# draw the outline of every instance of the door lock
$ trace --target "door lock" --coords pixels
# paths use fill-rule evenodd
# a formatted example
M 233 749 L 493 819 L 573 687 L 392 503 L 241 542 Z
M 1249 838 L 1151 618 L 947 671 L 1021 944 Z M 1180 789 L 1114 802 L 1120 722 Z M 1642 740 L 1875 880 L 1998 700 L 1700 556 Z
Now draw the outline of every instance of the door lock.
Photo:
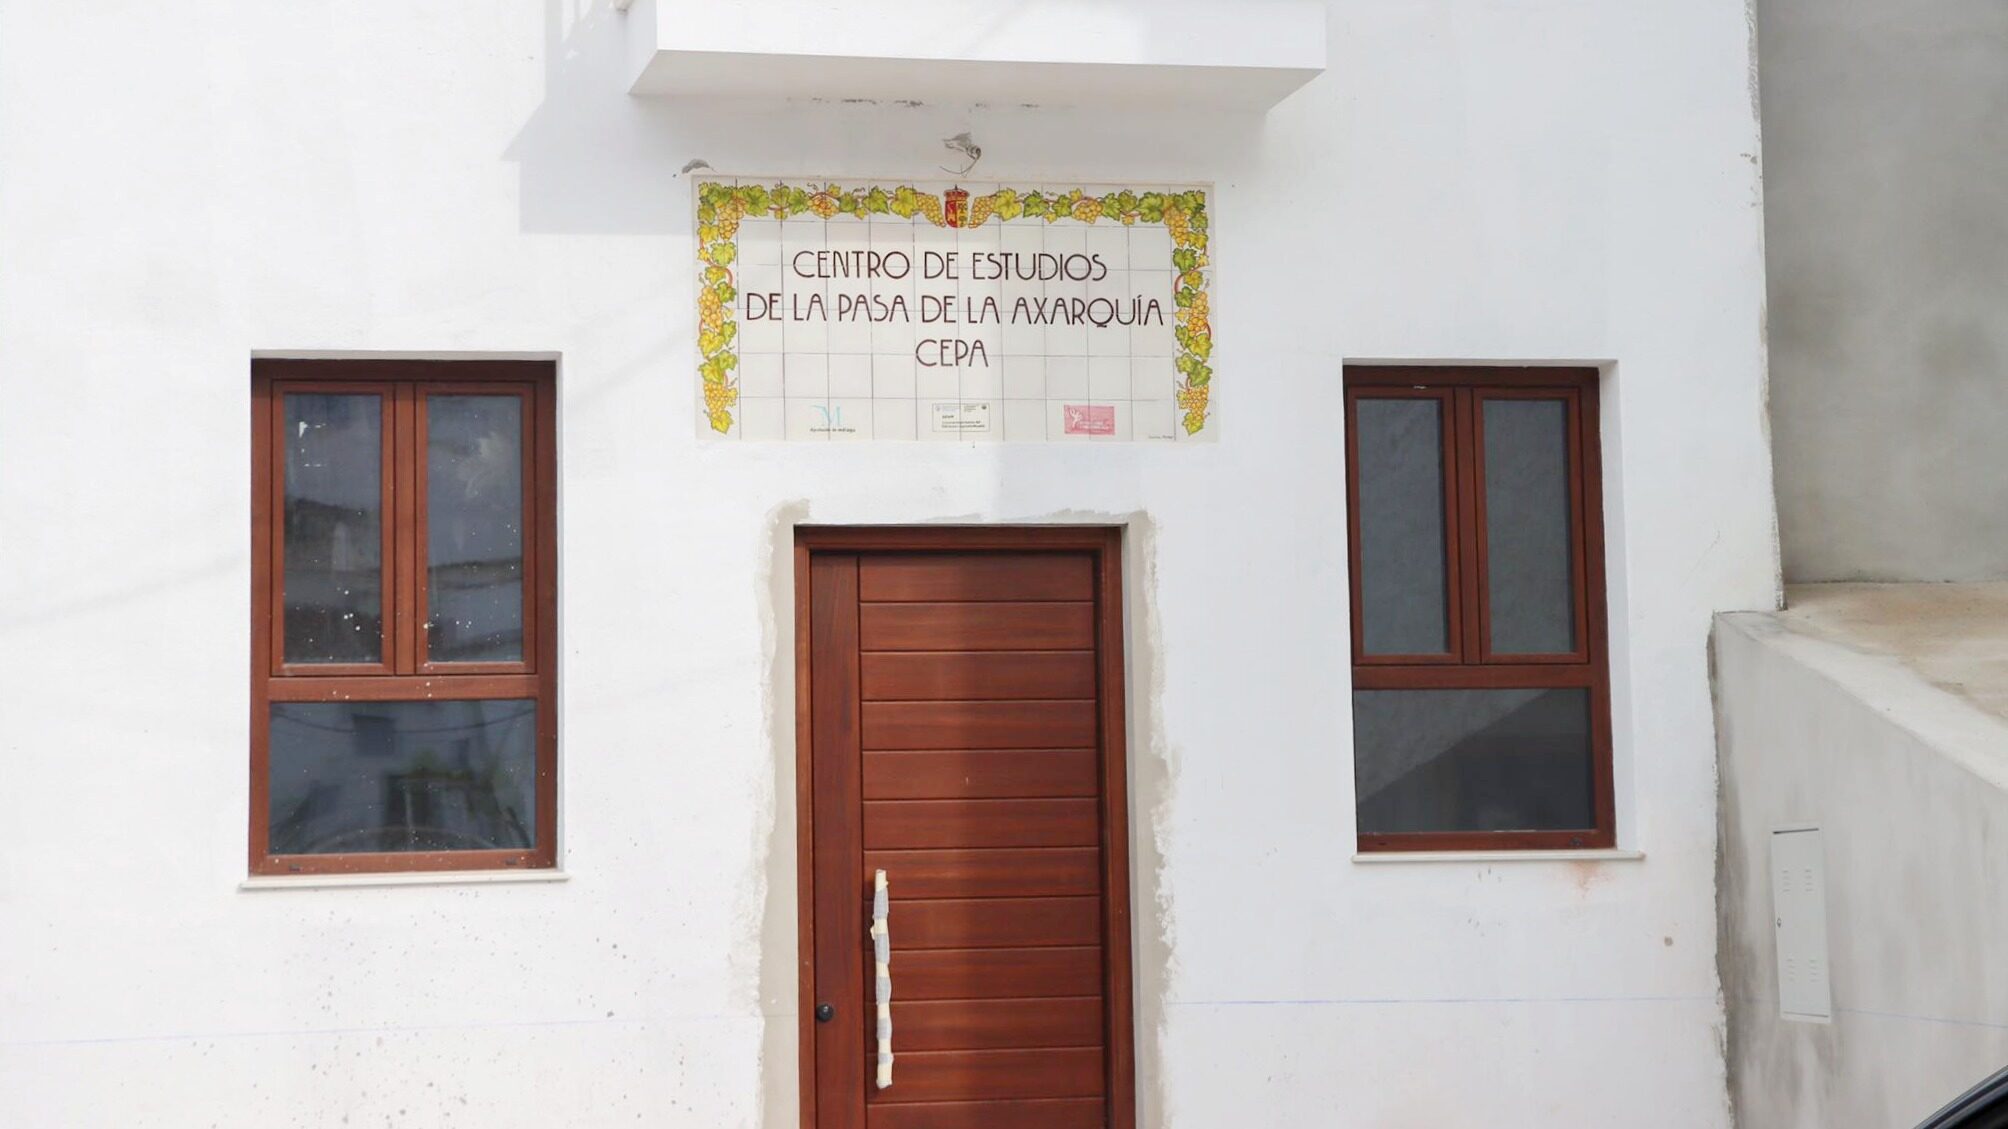
M 832 1004 L 826 1002 L 817 1004 L 814 1012 L 817 1022 L 827 1023 L 834 1018 L 835 1010 Z

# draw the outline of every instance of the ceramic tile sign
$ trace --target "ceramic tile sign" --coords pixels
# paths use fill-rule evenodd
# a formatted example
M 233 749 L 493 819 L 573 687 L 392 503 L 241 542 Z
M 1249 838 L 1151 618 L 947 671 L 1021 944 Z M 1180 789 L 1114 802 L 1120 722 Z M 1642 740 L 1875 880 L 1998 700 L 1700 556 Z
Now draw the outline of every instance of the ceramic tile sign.
M 703 179 L 696 186 L 700 435 L 745 440 L 1020 442 L 1187 442 L 1213 440 L 1208 189 L 1202 187 L 786 181 Z

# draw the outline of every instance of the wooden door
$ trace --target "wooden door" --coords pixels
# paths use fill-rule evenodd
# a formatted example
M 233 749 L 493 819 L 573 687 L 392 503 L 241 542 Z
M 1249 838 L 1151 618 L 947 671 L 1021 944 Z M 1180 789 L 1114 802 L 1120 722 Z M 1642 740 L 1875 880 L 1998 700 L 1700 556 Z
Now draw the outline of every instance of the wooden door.
M 1127 856 L 1123 757 L 1118 532 L 1098 529 L 878 530 L 804 530 L 799 553 L 804 743 L 803 1124 L 811 1129 L 1129 1129 L 1133 1122 Z M 874 871 L 888 873 L 893 1085 L 876 1087 L 875 983 L 868 935 Z

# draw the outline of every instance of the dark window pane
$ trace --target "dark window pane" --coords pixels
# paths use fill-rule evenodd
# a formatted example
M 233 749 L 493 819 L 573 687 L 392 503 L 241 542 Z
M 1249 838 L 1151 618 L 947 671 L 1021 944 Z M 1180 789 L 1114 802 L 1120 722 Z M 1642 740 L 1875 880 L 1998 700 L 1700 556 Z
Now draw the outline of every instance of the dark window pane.
M 530 848 L 535 842 L 536 704 L 528 700 L 273 703 L 270 715 L 270 849 L 275 855 Z
M 1562 400 L 1496 399 L 1483 401 L 1484 460 L 1491 651 L 1501 654 L 1568 653 L 1576 649 L 1567 404 Z
M 1361 399 L 1355 409 L 1363 650 L 1371 654 L 1439 654 L 1449 651 L 1445 551 L 1444 490 L 1441 402 L 1431 399 Z
M 1354 693 L 1356 775 L 1359 825 L 1361 833 L 1583 829 L 1595 826 L 1588 692 L 1582 689 L 1517 689 L 1509 690 L 1373 690 Z
M 524 640 L 522 399 L 514 396 L 474 395 L 434 395 L 427 399 L 427 507 L 429 655 L 433 661 L 522 661 Z
M 379 662 L 382 648 L 381 399 L 376 395 L 289 394 L 284 396 L 284 481 L 283 657 L 288 663 Z

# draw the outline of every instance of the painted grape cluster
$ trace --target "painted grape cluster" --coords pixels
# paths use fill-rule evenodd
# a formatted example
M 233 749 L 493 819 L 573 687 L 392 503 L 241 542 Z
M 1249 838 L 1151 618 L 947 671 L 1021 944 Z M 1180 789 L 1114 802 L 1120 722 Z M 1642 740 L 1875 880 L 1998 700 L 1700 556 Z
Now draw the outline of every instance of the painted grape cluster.
M 951 226 L 944 196 L 907 186 L 850 188 L 786 185 L 736 185 L 705 181 L 698 193 L 699 325 L 700 372 L 708 421 L 715 432 L 729 432 L 738 400 L 736 333 L 731 311 L 737 295 L 734 270 L 739 223 L 750 214 L 782 220 L 809 214 L 828 219 L 842 214 L 861 219 L 874 215 L 921 217 L 936 226 Z M 1097 196 L 1078 188 L 1062 193 L 1005 189 L 969 199 L 961 227 L 978 227 L 994 218 L 1001 222 L 1022 220 L 1165 224 L 1173 240 L 1175 331 L 1180 353 L 1175 364 L 1182 379 L 1175 392 L 1184 430 L 1195 435 L 1206 425 L 1210 395 L 1212 338 L 1204 270 L 1208 265 L 1209 222 L 1204 191 L 1156 192 L 1119 191 Z

